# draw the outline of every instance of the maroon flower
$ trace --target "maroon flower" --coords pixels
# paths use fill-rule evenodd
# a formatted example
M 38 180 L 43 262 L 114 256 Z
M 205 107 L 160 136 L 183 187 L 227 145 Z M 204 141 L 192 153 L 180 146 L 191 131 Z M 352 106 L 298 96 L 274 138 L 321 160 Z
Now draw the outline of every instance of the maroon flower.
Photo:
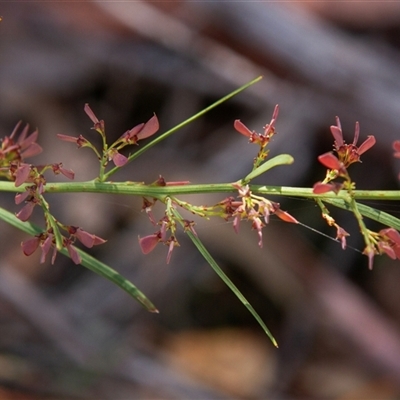
M 270 123 L 264 127 L 264 133 L 261 134 L 254 131 L 252 131 L 239 120 L 234 120 L 234 127 L 238 132 L 247 137 L 248 137 L 250 142 L 259 144 L 263 148 L 268 144 L 272 136 L 276 133 L 275 128 L 275 123 L 278 116 L 279 111 L 279 107 L 280 106 L 276 105 Z
M 336 117 L 336 126 L 331 126 L 330 129 L 333 136 L 335 140 L 334 146 L 340 160 L 346 168 L 352 163 L 360 161 L 360 156 L 372 147 L 373 147 L 376 142 L 375 137 L 371 135 L 358 147 L 357 146 L 359 135 L 360 128 L 358 122 L 356 122 L 355 129 L 354 139 L 352 144 L 345 144 L 343 137 L 340 121 L 338 117 Z
M 5 160 L 9 163 L 13 161 L 22 161 L 27 158 L 34 156 L 40 153 L 42 149 L 36 142 L 38 135 L 38 131 L 36 130 L 28 136 L 29 129 L 29 125 L 26 125 L 16 140 L 15 139 L 21 124 L 21 121 L 19 121 L 10 136 L 4 138 L 1 144 L 0 153 L 0 161 L 4 162 Z
M 119 140 L 128 144 L 136 144 L 140 140 L 147 138 L 155 134 L 159 129 L 159 122 L 157 116 L 153 115 L 151 119 L 145 123 L 142 123 L 137 125 L 123 134 Z
M 52 164 L 52 169 L 54 173 L 55 174 L 57 175 L 61 173 L 62 174 L 69 179 L 73 180 L 74 178 L 74 173 L 72 170 L 63 168 L 62 162 L 57 164 Z

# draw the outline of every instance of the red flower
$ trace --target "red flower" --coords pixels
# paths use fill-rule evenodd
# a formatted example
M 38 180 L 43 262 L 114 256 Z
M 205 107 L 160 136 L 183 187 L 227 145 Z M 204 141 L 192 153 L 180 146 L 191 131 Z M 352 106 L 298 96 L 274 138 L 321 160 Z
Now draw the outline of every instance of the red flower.
M 15 127 L 11 135 L 3 140 L 0 152 L 0 158 L 2 158 L 1 155 L 7 155 L 7 159 L 10 161 L 16 160 L 21 161 L 27 158 L 41 153 L 42 149 L 36 142 L 38 135 L 38 131 L 36 130 L 28 136 L 29 128 L 28 123 L 24 128 L 16 141 L 13 139 L 16 135 L 21 124 L 20 120 Z
M 352 144 L 345 144 L 343 137 L 340 121 L 338 117 L 336 117 L 336 121 L 337 125 L 330 127 L 331 132 L 335 140 L 334 146 L 340 160 L 346 168 L 352 163 L 360 161 L 360 156 L 372 147 L 373 147 L 376 142 L 375 137 L 371 135 L 358 147 L 357 146 L 359 135 L 360 128 L 358 122 L 356 122 L 355 129 L 354 139 Z
M 119 140 L 128 144 L 136 144 L 140 140 L 147 138 L 155 134 L 159 129 L 159 122 L 157 116 L 153 114 L 153 117 L 145 123 L 142 123 L 137 125 L 123 134 Z
M 74 178 L 74 172 L 71 170 L 63 168 L 62 162 L 57 164 L 52 164 L 52 169 L 55 175 L 62 174 L 68 178 L 69 179 L 73 180 Z
M 279 111 L 279 107 L 280 106 L 276 105 L 270 123 L 264 127 L 264 133 L 261 134 L 251 130 L 244 125 L 240 120 L 235 120 L 234 124 L 234 128 L 240 133 L 245 136 L 248 137 L 250 142 L 259 144 L 261 147 L 265 147 L 269 142 L 272 136 L 276 133 L 275 128 L 275 123 L 278 116 Z

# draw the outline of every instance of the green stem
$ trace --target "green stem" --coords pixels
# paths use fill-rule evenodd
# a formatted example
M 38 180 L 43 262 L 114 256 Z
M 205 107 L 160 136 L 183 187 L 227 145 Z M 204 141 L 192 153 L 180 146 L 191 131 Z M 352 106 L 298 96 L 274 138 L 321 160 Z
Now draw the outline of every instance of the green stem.
M 121 194 L 141 196 L 151 196 L 160 197 L 173 195 L 192 194 L 223 193 L 233 193 L 237 191 L 232 185 L 234 183 L 204 184 L 194 184 L 170 186 L 154 186 L 148 185 L 138 182 L 105 182 L 88 181 L 84 182 L 67 182 L 47 183 L 45 187 L 45 193 L 61 193 L 92 192 L 114 194 Z M 249 185 L 250 189 L 254 194 L 265 195 L 274 195 L 307 198 L 319 198 L 325 200 L 344 200 L 348 199 L 348 193 L 344 191 L 337 194 L 330 192 L 323 194 L 314 194 L 312 188 L 256 185 Z M 391 201 L 400 200 L 400 190 L 353 190 L 352 194 L 355 200 L 389 200 Z M 13 182 L 4 181 L 0 181 L 0 191 L 18 193 L 25 191 L 24 186 L 16 187 Z

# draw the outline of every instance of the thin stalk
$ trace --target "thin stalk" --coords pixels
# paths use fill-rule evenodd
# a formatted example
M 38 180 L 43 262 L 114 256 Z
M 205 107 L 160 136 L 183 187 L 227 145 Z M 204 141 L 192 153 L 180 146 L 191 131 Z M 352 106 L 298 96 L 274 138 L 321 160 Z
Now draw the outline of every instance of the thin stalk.
M 221 104 L 235 96 L 249 87 L 262 79 L 262 76 L 260 76 L 255 79 L 232 92 L 224 97 L 220 99 L 201 111 L 182 122 L 174 127 L 163 134 L 159 136 L 146 145 L 142 147 L 132 155 L 128 157 L 128 162 L 130 162 L 137 158 L 152 147 L 168 137 L 180 129 L 189 124 L 220 105 Z M 110 176 L 119 170 L 119 167 L 115 167 L 108 172 L 104 176 L 104 180 L 108 180 Z
M 203 184 L 194 184 L 170 186 L 158 186 L 146 185 L 140 182 L 105 182 L 87 181 L 85 182 L 65 182 L 47 183 L 45 187 L 45 193 L 62 193 L 91 192 L 113 194 L 121 194 L 143 196 L 158 196 L 162 197 L 171 195 L 221 193 L 233 193 L 238 190 L 233 187 L 233 183 Z M 348 199 L 348 193 L 344 191 L 337 194 L 330 192 L 322 194 L 314 194 L 312 188 L 294 187 L 276 186 L 254 185 L 249 184 L 250 190 L 255 194 L 272 196 L 276 195 L 285 196 L 307 198 L 311 199 L 318 198 L 325 200 L 344 200 Z M 400 200 L 400 190 L 355 190 L 351 192 L 355 200 L 381 200 L 396 201 Z M 24 191 L 29 184 L 16 187 L 13 182 L 4 181 L 0 181 L 0 192 L 6 192 L 19 193 Z

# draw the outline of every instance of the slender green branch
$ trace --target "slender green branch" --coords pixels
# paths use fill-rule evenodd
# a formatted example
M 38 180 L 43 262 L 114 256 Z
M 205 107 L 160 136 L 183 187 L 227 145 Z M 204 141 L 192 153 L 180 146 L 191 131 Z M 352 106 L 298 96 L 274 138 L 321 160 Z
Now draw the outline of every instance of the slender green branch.
M 220 105 L 235 96 L 249 87 L 262 79 L 262 76 L 260 76 L 255 79 L 232 92 L 226 96 L 220 99 L 201 111 L 177 125 L 163 134 L 159 136 L 146 145 L 142 147 L 128 158 L 129 162 L 130 162 L 137 158 L 152 147 L 168 137 L 183 127 L 189 124 Z M 104 175 L 104 180 L 108 180 L 110 176 L 119 170 L 119 167 L 115 167 Z
M 166 186 L 158 186 L 146 185 L 140 182 L 103 182 L 88 181 L 84 182 L 67 182 L 47 183 L 45 187 L 46 193 L 87 192 L 92 192 L 114 194 L 121 194 L 141 196 L 162 196 L 189 194 L 224 193 L 237 192 L 231 183 L 205 184 Z M 337 194 L 330 192 L 322 194 L 314 194 L 312 188 L 255 185 L 249 185 L 250 189 L 254 194 L 267 195 L 273 195 L 308 198 L 319 198 L 324 200 L 348 199 L 348 193 L 344 191 Z M 354 190 L 352 193 L 355 200 L 383 200 L 396 201 L 400 200 L 400 190 L 387 191 L 377 190 Z M 25 186 L 15 187 L 14 182 L 0 181 L 0 191 L 17 193 L 25 190 Z

